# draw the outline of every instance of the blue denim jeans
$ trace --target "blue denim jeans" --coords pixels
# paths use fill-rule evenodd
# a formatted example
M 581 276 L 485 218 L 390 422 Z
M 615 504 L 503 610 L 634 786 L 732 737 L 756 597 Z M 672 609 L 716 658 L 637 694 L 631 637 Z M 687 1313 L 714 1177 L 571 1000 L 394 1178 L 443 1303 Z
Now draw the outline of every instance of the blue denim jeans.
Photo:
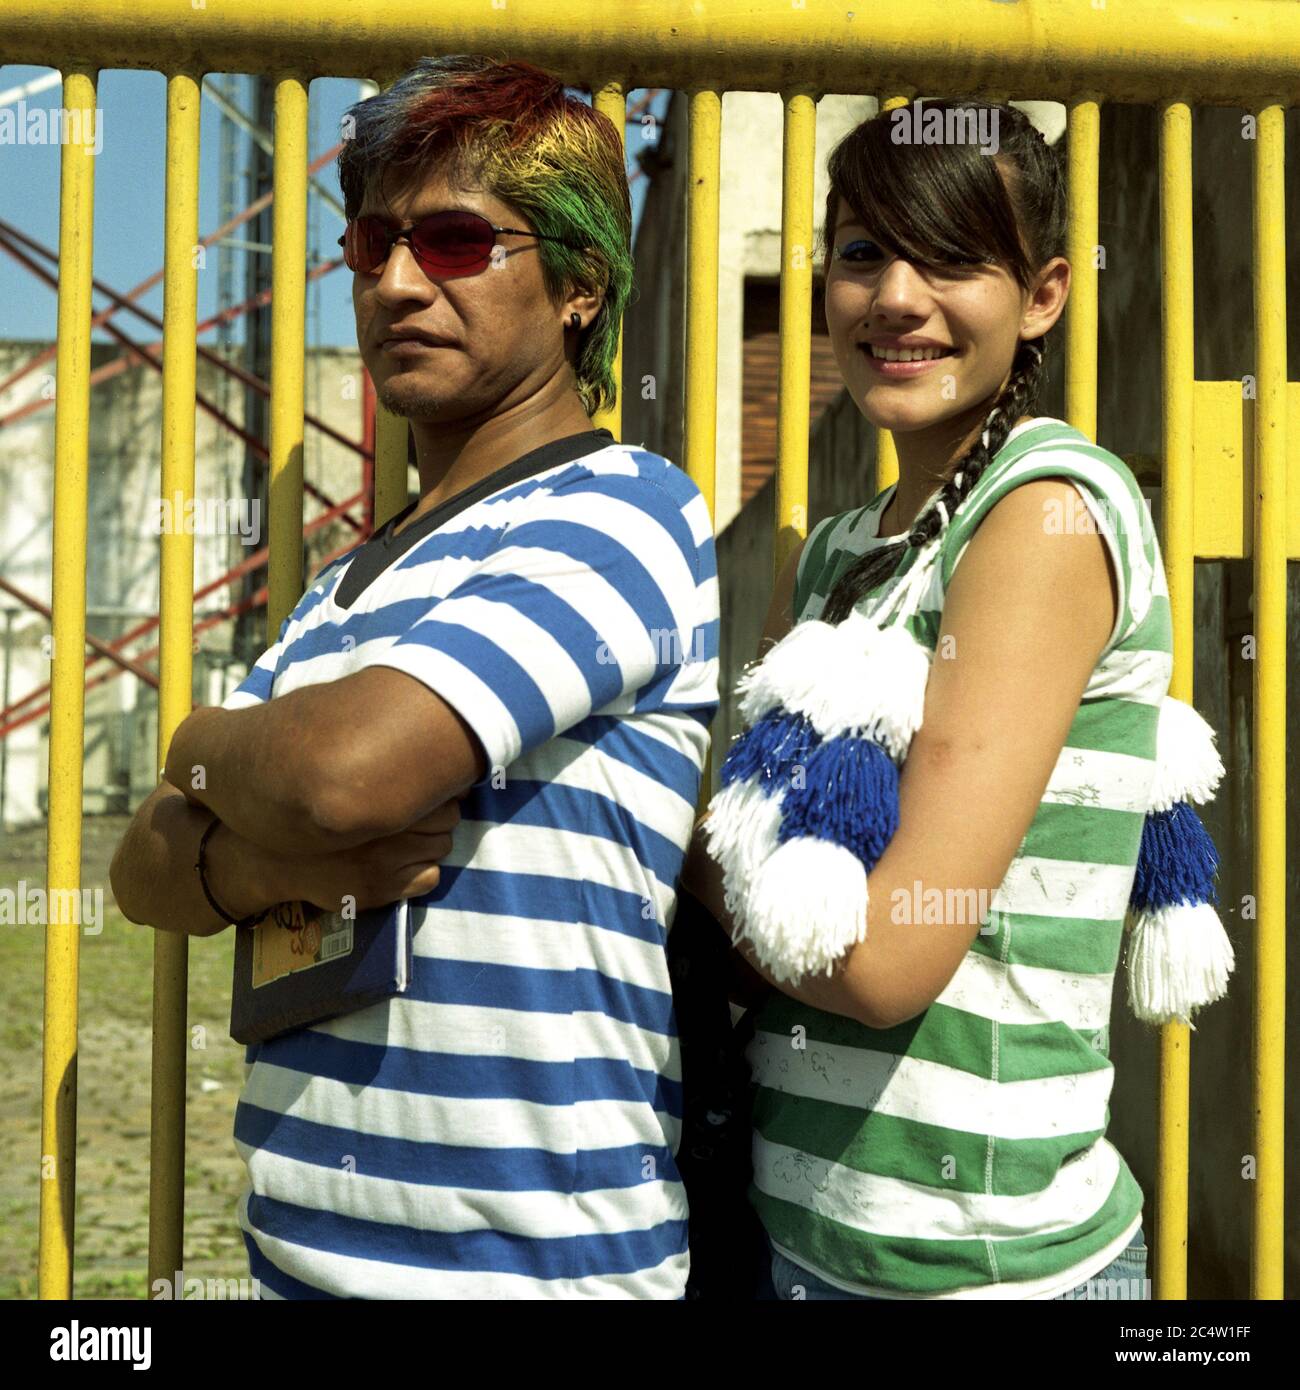
M 1096 1299 L 1150 1300 L 1151 1294 L 1146 1278 L 1147 1252 L 1142 1231 L 1140 1227 L 1125 1250 L 1110 1264 L 1083 1284 L 1057 1296 L 1057 1301 Z M 781 1255 L 773 1248 L 771 1252 L 770 1286 L 760 1287 L 757 1297 L 763 1300 L 795 1300 L 797 1288 L 802 1290 L 798 1297 L 807 1300 L 892 1301 L 872 1296 L 852 1293 L 829 1284 Z

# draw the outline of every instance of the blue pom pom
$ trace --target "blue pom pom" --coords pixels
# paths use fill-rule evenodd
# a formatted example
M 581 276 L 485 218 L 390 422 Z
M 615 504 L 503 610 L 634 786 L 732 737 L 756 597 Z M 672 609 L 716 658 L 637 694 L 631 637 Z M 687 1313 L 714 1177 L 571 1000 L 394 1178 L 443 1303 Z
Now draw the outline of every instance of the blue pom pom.
M 1130 909 L 1135 912 L 1147 912 L 1181 903 L 1219 902 L 1214 880 L 1219 864 L 1217 849 L 1196 812 L 1187 801 L 1177 801 L 1168 810 L 1148 813 L 1144 821 L 1142 837 L 1130 901 Z
M 854 853 L 870 873 L 898 827 L 898 768 L 885 749 L 871 739 L 846 735 L 827 740 L 811 751 L 805 765 L 804 785 L 786 791 L 777 843 L 801 837 L 813 837 L 830 841 Z
M 794 764 L 806 764 L 820 737 L 806 716 L 791 713 L 779 706 L 768 711 L 736 740 L 728 752 L 719 773 L 720 785 L 726 787 L 738 780 L 753 780 L 769 795 L 789 781 L 789 768 Z

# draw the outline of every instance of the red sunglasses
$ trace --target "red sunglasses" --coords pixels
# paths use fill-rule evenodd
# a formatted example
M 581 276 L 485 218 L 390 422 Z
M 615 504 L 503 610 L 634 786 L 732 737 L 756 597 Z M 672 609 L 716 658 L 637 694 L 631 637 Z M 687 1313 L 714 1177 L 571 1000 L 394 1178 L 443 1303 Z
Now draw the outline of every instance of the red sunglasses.
M 497 227 L 481 215 L 463 210 L 445 210 L 430 215 L 407 227 L 395 228 L 374 215 L 348 220 L 344 237 L 339 238 L 347 267 L 354 272 L 373 273 L 385 264 L 396 241 L 406 240 L 419 267 L 427 276 L 447 279 L 478 274 L 489 266 L 498 234 L 520 235 L 559 242 L 574 249 L 586 249 L 577 243 L 527 230 Z

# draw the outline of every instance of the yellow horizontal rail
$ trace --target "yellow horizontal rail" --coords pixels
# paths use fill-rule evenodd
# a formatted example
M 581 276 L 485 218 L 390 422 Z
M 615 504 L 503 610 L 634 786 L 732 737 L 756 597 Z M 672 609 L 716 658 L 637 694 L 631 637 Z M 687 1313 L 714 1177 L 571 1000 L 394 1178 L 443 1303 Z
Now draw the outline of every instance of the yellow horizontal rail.
M 55 11 L 48 5 L 10 7 L 0 20 L 0 49 L 7 62 L 44 65 L 246 72 L 271 76 L 376 75 L 399 71 L 420 55 L 443 52 L 501 52 L 540 63 L 567 80 L 580 81 L 599 73 L 616 73 L 630 87 L 793 89 L 855 93 L 914 90 L 922 75 L 929 91 L 1020 90 L 1062 101 L 1094 89 L 1113 101 L 1150 102 L 1193 95 L 1199 104 L 1233 105 L 1283 96 L 1300 88 L 1300 5 L 1261 0 L 1114 0 L 1103 9 L 1079 0 L 1038 0 L 962 7 L 957 19 L 951 0 L 915 0 L 904 6 L 852 6 L 833 0 L 739 6 L 726 0 L 627 0 L 616 6 L 593 6 L 590 0 L 548 0 L 545 5 L 497 7 L 482 0 L 389 0 L 383 5 L 357 5 L 354 0 L 315 0 L 309 5 L 268 5 L 265 0 L 74 0 Z

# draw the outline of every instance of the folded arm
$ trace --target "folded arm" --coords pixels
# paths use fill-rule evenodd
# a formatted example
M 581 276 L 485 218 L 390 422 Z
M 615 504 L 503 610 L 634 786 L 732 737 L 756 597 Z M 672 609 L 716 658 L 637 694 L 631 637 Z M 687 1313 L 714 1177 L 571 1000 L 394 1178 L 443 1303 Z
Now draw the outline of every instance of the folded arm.
M 302 854 L 344 849 L 402 830 L 435 807 L 458 796 L 484 775 L 486 759 L 476 735 L 452 707 L 420 681 L 390 667 L 373 667 L 242 709 L 196 709 L 178 728 L 169 746 L 165 779 L 190 800 L 208 808 L 241 837 L 273 851 Z
M 488 554 L 467 571 L 449 594 L 429 603 L 427 614 L 359 672 L 269 698 L 280 661 L 269 651 L 245 684 L 256 705 L 195 711 L 176 729 L 168 753 L 164 778 L 172 787 L 213 812 L 236 835 L 273 853 L 330 855 L 393 837 L 484 780 L 489 767 L 503 769 L 599 709 L 616 707 L 672 673 L 695 648 L 699 556 L 691 531 L 705 509 L 697 489 L 666 466 L 663 476 L 588 478 L 575 471 L 562 488 L 533 495 Z
M 461 817 L 458 802 L 449 800 L 402 831 L 347 849 L 318 853 L 280 854 L 246 839 L 164 781 L 139 808 L 114 856 L 109 876 L 118 906 L 131 921 L 202 937 L 220 932 L 230 920 L 258 914 L 281 902 L 302 901 L 328 911 L 359 911 L 430 892 L 440 881 L 441 863 L 452 848 L 452 834 Z M 196 871 L 199 841 L 210 825 L 214 826 L 205 846 L 205 875 L 210 892 L 223 911 L 214 910 Z
M 201 708 L 182 721 L 170 743 L 162 784 L 140 805 L 115 854 L 109 876 L 118 905 L 130 920 L 194 935 L 214 935 L 229 923 L 210 907 L 195 870 L 199 840 L 215 816 L 219 823 L 206 844 L 208 886 L 223 909 L 237 919 L 294 899 L 336 909 L 343 894 L 369 906 L 428 890 L 433 864 L 449 847 L 444 833 L 433 849 L 427 835 L 446 831 L 447 807 L 482 773 L 482 749 L 459 715 L 426 686 L 392 668 L 373 669 L 270 699 L 273 677 L 288 623 L 240 688 L 258 703 L 235 708 Z

